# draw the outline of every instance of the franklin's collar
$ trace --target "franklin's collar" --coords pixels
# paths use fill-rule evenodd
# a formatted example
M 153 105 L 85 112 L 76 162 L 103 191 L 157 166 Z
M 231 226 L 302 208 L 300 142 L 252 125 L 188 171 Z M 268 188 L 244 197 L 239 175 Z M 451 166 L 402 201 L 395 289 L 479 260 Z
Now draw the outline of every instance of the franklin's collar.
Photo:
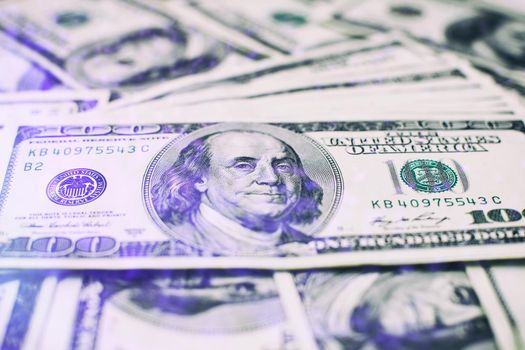
M 192 220 L 197 230 L 202 233 L 209 235 L 212 239 L 217 241 L 236 243 L 239 251 L 243 251 L 247 250 L 252 251 L 275 249 L 280 242 L 282 234 L 282 227 L 279 227 L 276 231 L 268 233 L 269 232 L 260 233 L 247 228 L 235 221 L 226 217 L 206 204 L 201 203 L 197 212 L 192 216 Z

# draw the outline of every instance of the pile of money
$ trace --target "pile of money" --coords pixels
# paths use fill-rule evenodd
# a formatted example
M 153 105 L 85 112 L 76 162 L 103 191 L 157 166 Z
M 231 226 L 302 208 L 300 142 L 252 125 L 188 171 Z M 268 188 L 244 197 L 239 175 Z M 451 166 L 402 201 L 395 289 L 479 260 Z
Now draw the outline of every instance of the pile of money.
M 257 0 L 1 0 L 0 9 L 0 349 L 213 349 L 308 350 L 525 349 L 525 185 L 525 161 L 518 160 L 525 147 L 525 3 L 511 0 Z

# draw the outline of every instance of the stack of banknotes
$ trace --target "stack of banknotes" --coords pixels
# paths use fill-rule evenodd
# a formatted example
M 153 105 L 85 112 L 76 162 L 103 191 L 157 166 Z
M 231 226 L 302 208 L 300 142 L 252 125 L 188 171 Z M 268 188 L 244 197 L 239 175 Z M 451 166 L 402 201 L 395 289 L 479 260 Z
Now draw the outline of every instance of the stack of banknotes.
M 518 0 L 86 0 L 0 0 L 0 349 L 187 349 L 334 350 L 525 349 L 525 161 L 520 158 L 525 149 L 525 2 Z

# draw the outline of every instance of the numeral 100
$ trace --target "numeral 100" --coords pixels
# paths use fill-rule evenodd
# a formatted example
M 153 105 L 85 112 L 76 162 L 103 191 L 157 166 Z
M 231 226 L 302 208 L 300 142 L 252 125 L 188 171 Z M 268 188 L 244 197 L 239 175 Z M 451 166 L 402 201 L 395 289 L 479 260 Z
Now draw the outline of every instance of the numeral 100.
M 520 213 L 519 211 L 512 209 L 493 209 L 486 212 L 482 210 L 476 210 L 466 213 L 472 215 L 474 222 L 471 224 L 482 224 L 494 222 L 515 222 L 521 220 L 525 215 L 525 209 Z

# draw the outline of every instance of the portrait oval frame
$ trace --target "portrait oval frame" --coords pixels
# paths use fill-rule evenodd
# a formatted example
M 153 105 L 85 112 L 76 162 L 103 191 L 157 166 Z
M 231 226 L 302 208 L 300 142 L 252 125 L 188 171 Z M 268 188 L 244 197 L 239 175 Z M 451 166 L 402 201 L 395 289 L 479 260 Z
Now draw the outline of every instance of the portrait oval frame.
M 155 184 L 159 183 L 164 172 L 170 168 L 176 160 L 183 149 L 195 140 L 213 134 L 232 131 L 240 131 L 255 132 L 269 135 L 286 144 L 293 149 L 300 159 L 307 176 L 318 184 L 323 189 L 323 199 L 320 207 L 321 215 L 310 224 L 300 226 L 294 225 L 292 227 L 299 230 L 309 237 L 315 237 L 329 222 L 339 207 L 343 191 L 343 179 L 341 171 L 337 163 L 330 153 L 316 141 L 307 136 L 279 126 L 275 124 L 247 123 L 237 122 L 239 123 L 221 123 L 209 125 L 187 134 L 181 136 L 169 142 L 152 160 L 148 166 L 144 175 L 142 189 L 144 205 L 152 219 L 159 228 L 170 237 L 183 242 L 199 250 L 206 250 L 206 247 L 200 247 L 196 242 L 189 242 L 185 235 L 177 232 L 177 225 L 166 222 L 160 218 L 153 204 L 151 191 Z

